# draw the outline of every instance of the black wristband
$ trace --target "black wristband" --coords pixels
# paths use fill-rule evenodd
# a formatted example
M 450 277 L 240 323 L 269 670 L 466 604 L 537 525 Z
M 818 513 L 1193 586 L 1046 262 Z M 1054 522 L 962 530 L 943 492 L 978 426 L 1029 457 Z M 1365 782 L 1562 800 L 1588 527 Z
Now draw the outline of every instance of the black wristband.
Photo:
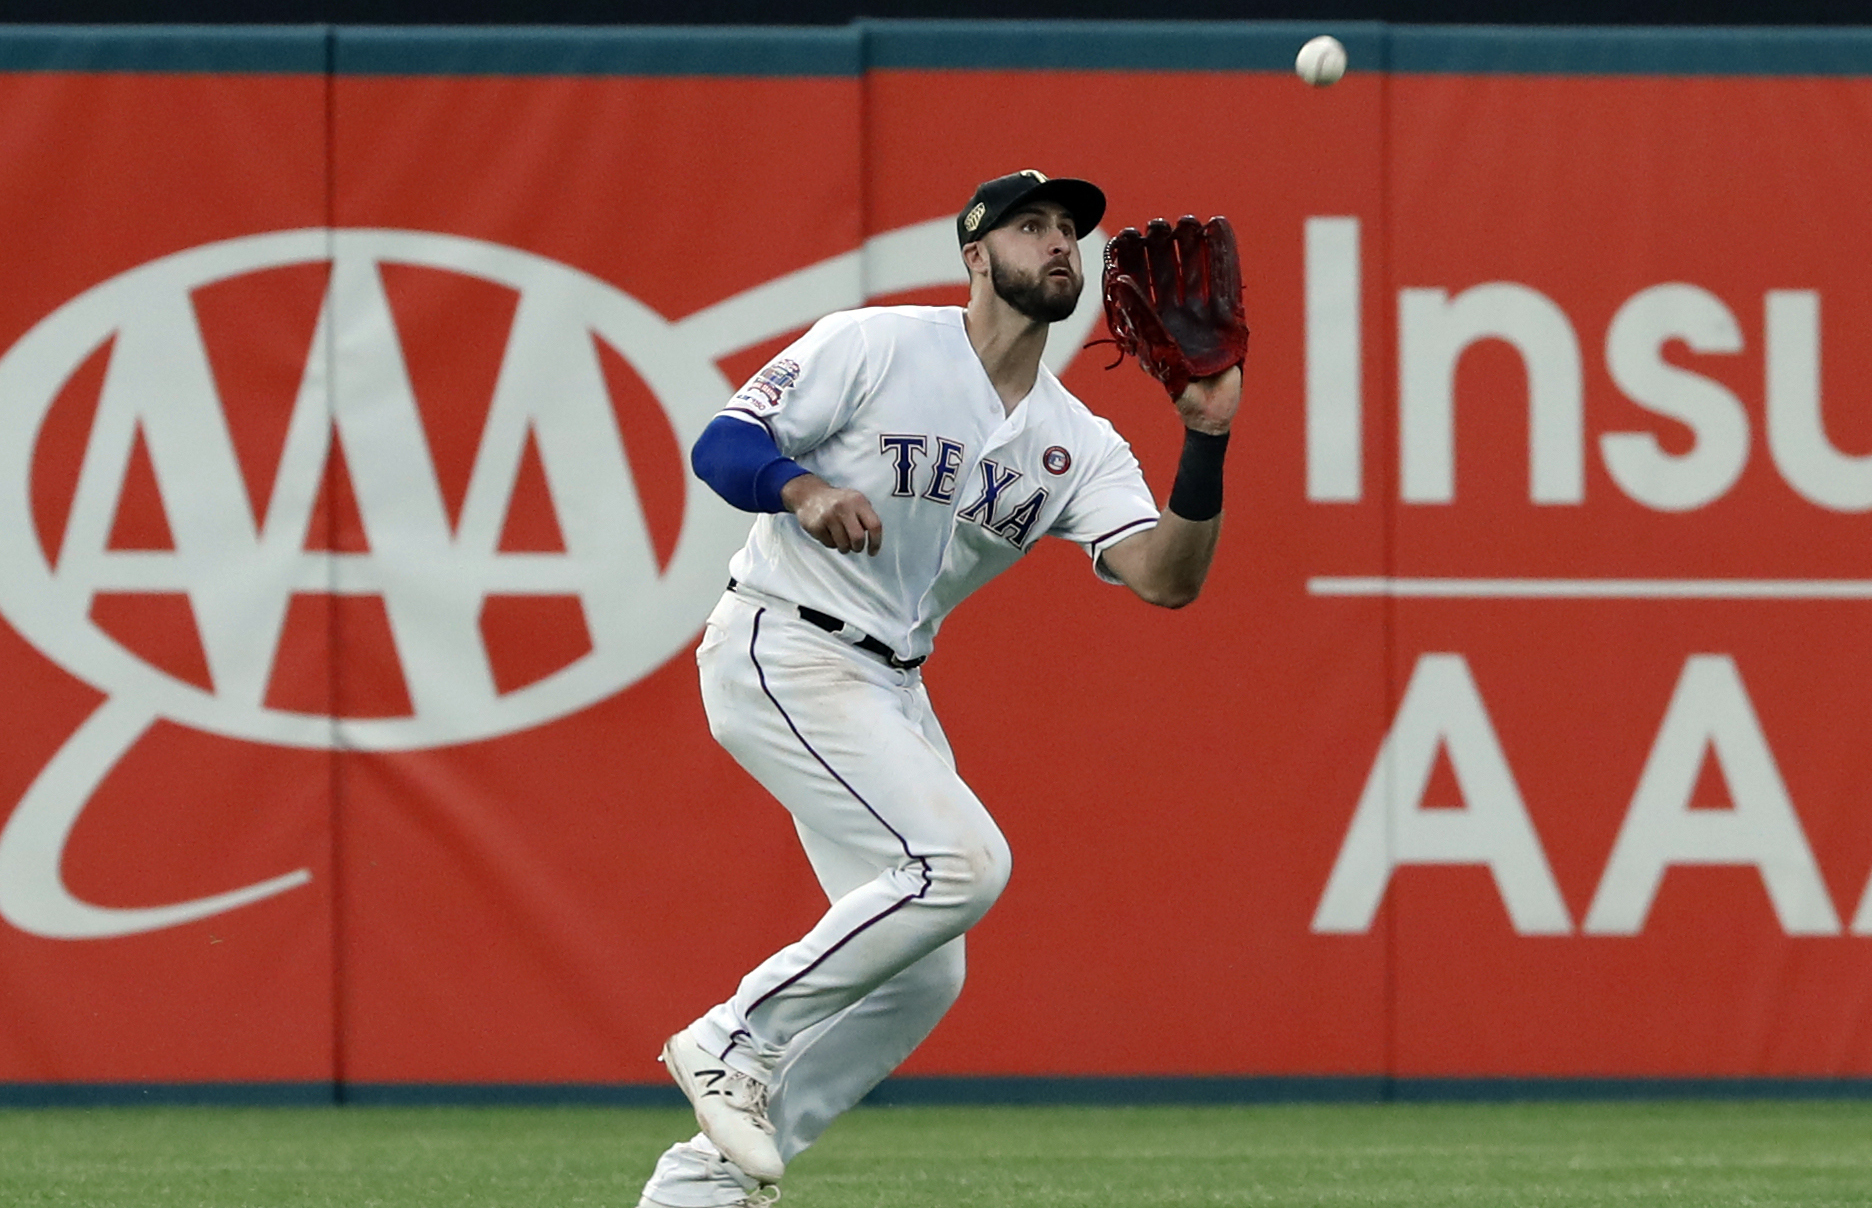
M 1168 510 L 1187 520 L 1201 522 L 1215 517 L 1222 509 L 1224 459 L 1228 442 L 1228 434 L 1213 435 L 1188 429 L 1176 477 L 1168 501 Z

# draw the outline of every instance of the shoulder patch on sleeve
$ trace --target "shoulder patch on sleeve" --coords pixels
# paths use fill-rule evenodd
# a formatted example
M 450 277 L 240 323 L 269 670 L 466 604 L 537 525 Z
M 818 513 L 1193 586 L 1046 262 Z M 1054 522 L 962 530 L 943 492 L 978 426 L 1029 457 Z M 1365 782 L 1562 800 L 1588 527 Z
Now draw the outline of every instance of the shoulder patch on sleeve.
M 771 362 L 752 378 L 733 396 L 733 402 L 740 403 L 757 414 L 765 414 L 778 409 L 786 392 L 796 384 L 801 373 L 800 364 L 789 358 L 780 358 Z

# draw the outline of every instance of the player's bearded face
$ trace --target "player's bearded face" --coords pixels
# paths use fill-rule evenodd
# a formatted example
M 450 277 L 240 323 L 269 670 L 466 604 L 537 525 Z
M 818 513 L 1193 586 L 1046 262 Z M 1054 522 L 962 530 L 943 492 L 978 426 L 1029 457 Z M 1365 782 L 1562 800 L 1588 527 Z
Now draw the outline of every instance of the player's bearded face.
M 1084 285 L 1083 275 L 1066 254 L 1050 259 L 1035 269 L 1023 270 L 997 257 L 991 248 L 987 248 L 991 282 L 997 294 L 1020 314 L 1037 322 L 1050 323 L 1062 321 L 1073 313 Z

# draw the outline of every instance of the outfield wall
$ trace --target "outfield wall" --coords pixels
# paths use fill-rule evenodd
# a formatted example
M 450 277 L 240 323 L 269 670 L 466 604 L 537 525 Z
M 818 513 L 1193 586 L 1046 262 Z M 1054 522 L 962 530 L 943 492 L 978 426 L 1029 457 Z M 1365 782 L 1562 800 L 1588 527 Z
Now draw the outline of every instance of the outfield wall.
M 747 524 L 684 473 L 683 449 L 729 392 L 817 315 L 866 300 L 959 301 L 952 217 L 978 180 L 1026 165 L 1103 184 L 1111 229 L 1159 215 L 1227 213 L 1242 238 L 1252 339 L 1222 555 L 1198 606 L 1166 614 L 1096 582 L 1077 549 L 1053 541 L 955 615 L 926 674 L 965 773 L 1005 827 L 1018 865 L 1008 894 L 970 939 L 971 986 L 894 1087 L 1017 1097 L 1062 1084 L 1125 1093 L 1499 1093 L 1509 1087 L 1803 1089 L 1872 1087 L 1872 533 L 1871 285 L 1872 30 L 1696 32 L 1328 26 L 866 23 L 830 30 L 0 29 L 0 803 L 0 1098 L 331 1097 L 662 1095 L 658 1043 L 816 917 L 820 902 L 787 819 L 708 739 L 688 653 Z M 1167 491 L 1181 438 L 1154 383 L 1077 346 L 1103 332 L 1090 298 L 1048 354 L 1068 385 L 1128 434 L 1157 490 Z M 1352 74 L 1322 91 L 1292 77 L 1294 49 L 1321 29 L 1346 40 Z

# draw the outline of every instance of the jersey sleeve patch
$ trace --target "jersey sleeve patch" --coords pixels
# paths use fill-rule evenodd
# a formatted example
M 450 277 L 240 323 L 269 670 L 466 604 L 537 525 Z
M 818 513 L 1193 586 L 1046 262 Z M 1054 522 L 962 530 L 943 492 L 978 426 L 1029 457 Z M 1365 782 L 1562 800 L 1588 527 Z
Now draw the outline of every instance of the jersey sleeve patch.
M 798 362 L 790 358 L 782 357 L 771 362 L 744 385 L 733 397 L 730 404 L 749 411 L 758 416 L 765 416 L 779 409 L 785 395 L 799 380 L 801 368 Z

